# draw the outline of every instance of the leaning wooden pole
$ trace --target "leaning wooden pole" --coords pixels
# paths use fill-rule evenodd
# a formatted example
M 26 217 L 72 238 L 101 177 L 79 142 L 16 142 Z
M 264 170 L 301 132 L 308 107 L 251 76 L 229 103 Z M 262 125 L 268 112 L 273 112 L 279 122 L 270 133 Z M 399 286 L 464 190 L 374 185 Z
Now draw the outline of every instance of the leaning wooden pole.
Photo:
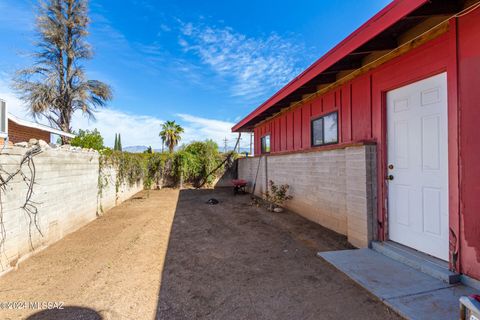
M 209 177 L 213 174 L 219 169 L 226 163 L 229 161 L 234 154 L 238 146 L 238 148 L 240 148 L 239 143 L 241 138 L 241 134 L 240 132 L 233 150 L 232 150 L 222 162 L 220 165 L 219 165 L 204 177 L 202 183 L 195 189 L 199 189 L 203 187 L 206 183 Z

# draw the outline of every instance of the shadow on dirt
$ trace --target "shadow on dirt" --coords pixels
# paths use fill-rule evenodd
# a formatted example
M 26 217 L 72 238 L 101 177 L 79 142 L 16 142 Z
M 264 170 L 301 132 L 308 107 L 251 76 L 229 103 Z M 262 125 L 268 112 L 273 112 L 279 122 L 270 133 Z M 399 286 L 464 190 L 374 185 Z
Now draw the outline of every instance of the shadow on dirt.
M 233 188 L 220 188 L 213 190 L 181 190 L 176 209 L 163 270 L 156 319 L 334 319 L 345 318 L 345 305 L 350 310 L 355 310 L 356 318 L 387 319 L 400 319 L 377 300 L 316 255 L 320 251 L 351 249 L 345 237 L 322 227 L 291 212 L 273 213 L 253 204 L 249 195 L 233 196 Z M 213 206 L 207 203 L 212 197 L 219 201 Z
M 67 306 L 62 309 L 58 309 L 44 310 L 30 316 L 25 320 L 101 320 L 104 318 L 94 310 L 88 308 L 73 306 Z

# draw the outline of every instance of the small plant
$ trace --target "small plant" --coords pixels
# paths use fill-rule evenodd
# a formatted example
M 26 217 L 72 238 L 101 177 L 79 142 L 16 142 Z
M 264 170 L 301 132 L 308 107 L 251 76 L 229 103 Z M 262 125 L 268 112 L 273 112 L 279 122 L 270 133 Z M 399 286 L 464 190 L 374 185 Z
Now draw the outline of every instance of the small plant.
M 285 202 L 292 199 L 293 197 L 287 194 L 289 189 L 289 184 L 280 185 L 276 185 L 271 179 L 269 182 L 269 189 L 264 194 L 266 201 L 269 202 L 269 211 L 274 211 L 277 209 L 281 210 Z

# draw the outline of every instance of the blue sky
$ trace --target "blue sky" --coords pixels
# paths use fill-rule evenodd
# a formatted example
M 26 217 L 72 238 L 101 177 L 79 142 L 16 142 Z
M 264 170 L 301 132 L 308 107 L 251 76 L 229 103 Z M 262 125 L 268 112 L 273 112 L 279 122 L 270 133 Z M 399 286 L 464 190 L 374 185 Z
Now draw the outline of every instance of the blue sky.
M 108 144 L 113 144 L 114 132 L 121 132 L 123 145 L 160 145 L 158 134 L 160 124 L 165 120 L 176 120 L 186 128 L 184 142 L 212 138 L 220 144 L 225 135 L 234 145 L 234 136 L 229 133 L 230 127 L 256 107 L 387 4 L 387 0 L 362 1 L 354 0 L 335 1 L 325 0 L 285 1 L 216 1 L 90 0 L 91 23 L 89 41 L 94 48 L 95 58 L 85 64 L 90 78 L 105 81 L 113 87 L 115 97 L 106 109 L 98 112 L 95 121 L 89 121 L 80 115 L 75 116 L 74 127 L 99 128 Z M 35 40 L 34 23 L 36 0 L 0 0 L 0 98 L 6 99 L 11 112 L 26 118 L 25 108 L 9 89 L 10 79 L 15 70 L 29 65 L 31 61 L 28 54 L 33 50 L 32 44 Z M 241 144 L 249 145 L 246 137 Z

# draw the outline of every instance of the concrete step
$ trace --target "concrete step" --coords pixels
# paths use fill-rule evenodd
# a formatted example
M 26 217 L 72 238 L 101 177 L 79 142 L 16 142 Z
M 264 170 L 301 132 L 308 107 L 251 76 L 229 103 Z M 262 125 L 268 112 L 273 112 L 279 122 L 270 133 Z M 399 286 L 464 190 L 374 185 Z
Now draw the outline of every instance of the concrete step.
M 462 280 L 460 274 L 450 271 L 449 268 L 448 263 L 439 259 L 427 255 L 410 248 L 404 246 L 390 241 L 384 242 L 372 242 L 372 248 L 373 250 L 395 260 L 433 277 L 439 279 L 448 284 L 453 284 L 458 283 Z
M 473 295 L 477 290 L 461 284 L 449 284 L 432 276 L 370 249 L 356 249 L 327 252 L 321 252 L 317 254 L 376 296 L 382 301 L 406 319 L 419 320 L 445 320 L 458 319 L 459 313 L 459 297 Z

